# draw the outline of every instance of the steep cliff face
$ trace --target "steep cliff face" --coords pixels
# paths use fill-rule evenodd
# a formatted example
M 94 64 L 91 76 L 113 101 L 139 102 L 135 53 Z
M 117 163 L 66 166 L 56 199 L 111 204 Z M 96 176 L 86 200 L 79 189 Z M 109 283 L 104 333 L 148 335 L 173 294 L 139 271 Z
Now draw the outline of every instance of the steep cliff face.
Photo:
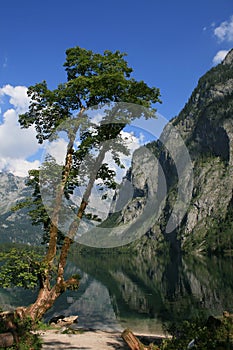
M 173 243 L 176 248 L 187 251 L 225 251 L 233 248 L 233 236 L 230 232 L 233 227 L 233 122 L 233 49 L 228 54 L 223 62 L 206 73 L 199 81 L 188 102 L 179 115 L 169 122 L 160 139 L 165 140 L 170 134 L 171 144 L 167 149 L 166 143 L 158 141 L 147 146 L 149 150 L 153 152 L 158 160 L 158 168 L 157 175 L 150 173 L 149 164 L 145 169 L 143 178 L 138 170 L 143 164 L 139 157 L 135 156 L 132 163 L 131 180 L 135 193 L 139 191 L 143 194 L 139 201 L 142 205 L 140 210 L 143 210 L 143 204 L 146 200 L 147 196 L 145 189 L 148 183 L 154 182 L 153 191 L 158 191 L 160 199 L 161 214 L 151 229 L 147 233 L 147 237 L 153 237 L 155 242 L 160 243 L 164 239 Z M 172 231 L 168 232 L 168 224 L 175 206 L 182 206 L 182 197 L 188 196 L 189 189 L 192 188 L 191 196 L 186 201 L 185 213 L 182 213 L 182 217 Z M 177 142 L 178 133 L 180 135 L 190 158 L 192 169 L 192 179 L 185 164 L 180 172 L 177 162 L 181 164 L 184 157 L 184 151 Z M 134 205 L 135 200 L 129 203 L 122 211 L 123 216 L 122 220 L 130 220 L 131 211 L 127 211 L 126 208 L 134 207 L 134 216 L 139 207 Z M 166 181 L 166 195 L 160 188 L 164 188 L 163 181 Z M 163 176 L 159 175 L 159 166 L 161 167 Z M 176 210 L 176 216 L 181 213 L 181 209 Z M 179 192 L 179 186 L 183 186 L 181 194 Z
M 181 247 L 186 250 L 191 250 L 193 245 L 198 250 L 221 250 L 232 249 L 233 240 L 230 231 L 232 223 L 231 219 L 232 213 L 233 173 L 233 55 L 233 51 L 231 51 L 223 62 L 223 63 L 214 68 L 201 78 L 188 103 L 178 117 L 173 120 L 173 124 L 177 127 L 186 143 L 193 163 L 194 179 L 194 184 L 191 202 L 184 220 L 178 231 L 178 236 L 181 240 Z
M 112 203 L 111 212 L 122 212 L 118 217 L 118 223 L 124 223 L 132 222 L 140 216 L 144 210 L 146 204 L 149 197 L 152 197 L 159 193 L 158 183 L 155 176 L 151 176 L 152 174 L 157 175 L 159 165 L 157 160 L 147 147 L 142 147 L 134 152 L 132 159 L 132 166 L 128 171 L 123 181 L 119 190 L 116 194 Z

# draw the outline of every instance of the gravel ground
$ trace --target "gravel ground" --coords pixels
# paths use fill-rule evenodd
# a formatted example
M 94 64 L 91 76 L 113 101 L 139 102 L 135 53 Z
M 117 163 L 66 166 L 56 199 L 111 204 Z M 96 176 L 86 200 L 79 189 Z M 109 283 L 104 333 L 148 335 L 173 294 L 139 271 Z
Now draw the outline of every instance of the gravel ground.
M 97 330 L 89 331 L 85 331 L 79 334 L 62 334 L 58 332 L 53 330 L 54 331 L 47 331 L 42 335 L 43 343 L 43 350 L 64 350 L 62 349 L 71 350 L 112 350 L 123 349 L 127 350 L 128 348 L 127 346 L 121 338 L 121 333 L 106 332 Z

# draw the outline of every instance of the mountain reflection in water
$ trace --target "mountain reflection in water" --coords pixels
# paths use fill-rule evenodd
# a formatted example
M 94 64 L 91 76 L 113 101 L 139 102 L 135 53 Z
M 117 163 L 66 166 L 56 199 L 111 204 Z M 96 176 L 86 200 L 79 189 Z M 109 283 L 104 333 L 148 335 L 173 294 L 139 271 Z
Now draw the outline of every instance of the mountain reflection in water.
M 79 292 L 68 291 L 58 299 L 54 306 L 46 315 L 47 320 L 56 314 L 71 315 L 79 315 L 79 321 L 78 326 L 110 330 L 122 329 L 128 327 L 135 331 L 155 333 L 162 329 L 162 325 L 168 321 L 176 321 L 194 317 L 201 313 L 217 315 L 222 314 L 223 310 L 233 311 L 233 282 L 232 277 L 233 260 L 229 258 L 225 259 L 216 258 L 194 257 L 166 259 L 148 254 L 129 255 L 125 254 L 90 254 L 84 256 L 73 252 L 68 264 L 66 273 L 70 275 L 79 272 L 82 277 Z M 23 290 L 1 290 L 0 299 L 1 306 L 8 305 L 27 305 L 33 301 L 34 295 L 24 291 Z

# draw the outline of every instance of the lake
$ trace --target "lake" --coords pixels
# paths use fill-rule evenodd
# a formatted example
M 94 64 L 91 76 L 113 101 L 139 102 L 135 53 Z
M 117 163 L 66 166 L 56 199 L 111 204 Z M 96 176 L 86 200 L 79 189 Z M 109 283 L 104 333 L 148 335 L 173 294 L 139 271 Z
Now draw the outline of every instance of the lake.
M 78 326 L 110 330 L 120 330 L 129 327 L 135 332 L 154 333 L 161 331 L 164 323 L 182 320 L 195 317 L 201 314 L 210 315 L 220 315 L 224 310 L 233 311 L 233 280 L 232 276 L 233 266 L 233 259 L 229 257 L 224 259 L 215 257 L 210 258 L 199 256 L 165 258 L 147 253 L 135 255 L 119 254 L 91 254 L 83 256 L 73 251 L 67 266 L 66 273 L 70 275 L 79 272 L 82 278 L 79 291 L 68 291 L 58 299 L 54 306 L 46 315 L 46 321 L 54 315 L 79 315 L 79 321 Z M 30 304 L 35 297 L 35 293 L 17 289 L 0 290 L 0 306 L 14 305 L 14 306 Z

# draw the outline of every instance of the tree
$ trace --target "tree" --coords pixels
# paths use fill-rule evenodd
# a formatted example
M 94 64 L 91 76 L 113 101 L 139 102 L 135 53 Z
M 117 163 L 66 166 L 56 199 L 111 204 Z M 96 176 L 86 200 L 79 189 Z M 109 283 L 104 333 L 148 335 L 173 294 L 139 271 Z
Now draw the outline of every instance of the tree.
M 34 223 L 43 223 L 45 236 L 48 243 L 47 249 L 42 261 L 43 268 L 39 268 L 37 264 L 30 264 L 35 268 L 39 288 L 37 298 L 34 303 L 24 309 L 24 316 L 36 320 L 41 319 L 47 310 L 51 308 L 56 299 L 67 289 L 76 289 L 79 285 L 78 276 L 71 276 L 65 280 L 64 272 L 69 251 L 82 218 L 85 212 L 93 185 L 96 180 L 100 179 L 105 187 L 115 189 L 114 173 L 104 161 L 107 152 L 111 151 L 116 165 L 121 165 L 119 154 L 128 150 L 123 144 L 121 137 L 121 129 L 135 117 L 132 112 L 127 113 L 126 103 L 131 103 L 147 108 L 142 113 L 148 118 L 154 116 L 153 104 L 159 102 L 159 89 L 147 86 L 144 81 L 137 81 L 131 77 L 132 70 L 124 59 L 125 53 L 106 51 L 102 55 L 79 47 L 66 50 L 66 61 L 64 65 L 67 73 L 67 82 L 58 86 L 55 90 L 49 90 L 46 81 L 44 81 L 28 88 L 28 94 L 31 100 L 28 112 L 19 116 L 19 121 L 23 129 L 33 125 L 36 129 L 38 142 L 42 144 L 46 140 L 56 137 L 61 123 L 66 132 L 67 142 L 65 161 L 63 165 L 54 164 L 54 159 L 46 159 L 39 172 L 35 170 L 30 171 L 28 184 L 34 188 L 34 197 L 25 205 L 31 205 L 29 213 Z M 59 227 L 63 197 L 68 198 L 85 177 L 86 184 L 82 198 L 81 203 L 76 213 L 76 219 L 70 223 L 67 234 L 63 234 Z M 105 114 L 104 121 L 99 124 L 93 124 L 89 117 L 87 112 L 92 106 L 105 107 Z M 39 185 L 39 177 L 42 173 L 42 184 L 48 193 L 53 187 L 53 204 L 46 208 L 41 198 L 41 189 Z M 75 136 L 79 132 L 80 138 L 80 145 L 76 149 L 75 142 Z M 21 278 L 29 278 L 31 285 L 36 281 L 31 281 L 26 270 Z M 62 174 L 61 181 L 56 181 L 56 174 Z M 16 281 L 8 276 L 8 285 Z M 85 174 L 89 174 L 88 181 L 82 172 L 84 164 Z M 45 176 L 50 171 L 54 172 L 52 177 Z M 56 185 L 51 187 L 53 180 Z M 124 113 L 124 119 L 120 118 Z M 22 202 L 19 206 L 25 206 Z M 4 282 L 4 276 L 1 277 Z

